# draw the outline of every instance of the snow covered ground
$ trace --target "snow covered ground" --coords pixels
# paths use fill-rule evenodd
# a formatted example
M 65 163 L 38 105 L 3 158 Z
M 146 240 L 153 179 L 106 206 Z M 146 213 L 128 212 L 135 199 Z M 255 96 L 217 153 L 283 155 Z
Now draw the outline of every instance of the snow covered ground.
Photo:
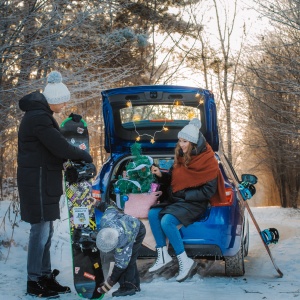
M 251 220 L 250 221 L 250 243 L 249 254 L 245 259 L 246 274 L 241 277 L 232 278 L 224 276 L 224 263 L 219 261 L 198 260 L 199 266 L 197 274 L 182 283 L 177 283 L 174 277 L 177 268 L 171 268 L 161 277 L 150 276 L 146 271 L 154 260 L 146 260 L 138 261 L 142 276 L 141 292 L 133 296 L 115 298 L 110 295 L 117 287 L 116 285 L 103 299 L 141 299 L 145 300 L 160 299 L 185 300 L 201 299 L 218 300 L 241 299 L 245 300 L 268 299 L 291 299 L 300 298 L 300 209 L 286 209 L 278 207 L 256 207 L 252 209 L 261 229 L 273 227 L 277 228 L 280 234 L 279 244 L 272 244 L 270 248 L 277 263 L 284 274 L 283 278 L 279 278 L 270 260 Z M 22 222 L 17 218 L 16 222 L 18 226 L 14 229 L 12 245 L 10 249 L 5 241 L 11 240 L 12 228 L 11 224 L 15 220 L 12 212 L 4 217 L 10 202 L 1 200 L 0 205 L 0 299 L 6 300 L 27 299 L 37 299 L 25 294 L 26 288 L 26 264 L 29 227 L 27 223 Z M 71 294 L 61 295 L 60 300 L 74 300 L 79 299 L 72 285 L 71 253 L 68 230 L 67 212 L 62 202 L 62 219 L 55 223 L 55 234 L 52 245 L 52 265 L 61 271 L 58 279 L 63 285 L 68 285 L 73 289 Z

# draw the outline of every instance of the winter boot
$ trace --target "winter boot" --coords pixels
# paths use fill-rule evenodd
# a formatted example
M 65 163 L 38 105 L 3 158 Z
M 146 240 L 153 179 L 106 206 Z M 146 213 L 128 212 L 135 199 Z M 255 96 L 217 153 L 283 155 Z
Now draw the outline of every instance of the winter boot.
M 178 282 L 182 282 L 183 281 L 189 277 L 192 271 L 197 265 L 197 263 L 192 259 L 188 258 L 186 252 L 184 252 L 179 255 L 177 255 L 179 266 L 179 274 L 176 278 L 176 279 Z
M 112 293 L 112 296 L 115 297 L 126 296 L 130 296 L 135 294 L 137 290 L 136 289 L 133 285 L 131 286 L 127 285 L 123 285 L 119 287 L 119 289 Z
M 157 248 L 157 258 L 154 264 L 149 270 L 150 274 L 152 272 L 156 272 L 161 270 L 172 263 L 172 258 L 169 254 L 167 250 L 166 246 L 159 248 Z
M 43 281 L 41 280 L 37 281 L 27 281 L 27 294 L 41 298 L 47 298 L 49 299 L 58 298 L 59 296 L 57 292 L 50 290 L 45 286 Z
M 69 287 L 60 285 L 56 280 L 56 276 L 58 276 L 60 270 L 54 269 L 52 273 L 51 273 L 49 277 L 45 276 L 44 276 L 42 280 L 44 284 L 48 289 L 56 292 L 60 294 L 66 293 L 70 293 L 71 291 Z

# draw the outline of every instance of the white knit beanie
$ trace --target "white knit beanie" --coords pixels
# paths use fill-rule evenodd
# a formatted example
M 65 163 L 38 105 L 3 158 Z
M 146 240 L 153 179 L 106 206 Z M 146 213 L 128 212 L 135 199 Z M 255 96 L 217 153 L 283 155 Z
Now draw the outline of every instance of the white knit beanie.
M 118 243 L 119 233 L 117 229 L 113 228 L 102 228 L 97 235 L 96 242 L 97 248 L 101 251 L 105 253 L 107 253 L 115 249 Z
M 199 135 L 199 131 L 201 127 L 201 122 L 199 119 L 195 118 L 191 120 L 188 125 L 187 125 L 178 133 L 178 137 L 191 142 L 195 144 L 197 144 L 198 139 Z
M 43 93 L 46 99 L 49 104 L 59 104 L 67 102 L 70 100 L 70 93 L 67 87 L 62 82 L 62 76 L 60 72 L 56 71 L 52 71 L 48 76 L 47 80 L 47 84 L 45 88 Z

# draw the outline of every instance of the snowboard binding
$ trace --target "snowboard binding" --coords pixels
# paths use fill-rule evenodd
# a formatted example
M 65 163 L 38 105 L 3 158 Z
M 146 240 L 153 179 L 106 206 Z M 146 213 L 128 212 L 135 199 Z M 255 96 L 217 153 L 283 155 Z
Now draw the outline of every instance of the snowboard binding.
M 266 229 L 262 231 L 261 230 L 261 235 L 266 245 L 268 245 L 272 243 L 277 244 L 279 240 L 279 233 L 277 229 L 275 228 L 268 228 L 270 229 Z
M 77 183 L 84 180 L 88 180 L 94 177 L 95 177 L 96 173 L 97 173 L 95 165 L 93 163 L 79 162 L 75 162 L 69 161 L 69 165 L 66 165 L 65 172 L 66 182 L 67 180 L 70 184 L 75 183 Z
M 82 229 L 75 229 L 73 234 L 73 238 L 74 244 L 78 247 L 76 248 L 80 248 L 83 253 L 86 250 L 90 250 L 93 252 L 97 252 L 98 250 L 96 246 L 96 240 L 97 232 L 88 230 L 85 230 L 84 228 Z
M 254 185 L 257 183 L 257 177 L 254 175 L 247 174 L 243 174 L 242 177 L 242 181 L 239 185 L 239 190 L 242 196 L 245 201 L 251 199 L 254 194 L 256 193 L 256 189 Z

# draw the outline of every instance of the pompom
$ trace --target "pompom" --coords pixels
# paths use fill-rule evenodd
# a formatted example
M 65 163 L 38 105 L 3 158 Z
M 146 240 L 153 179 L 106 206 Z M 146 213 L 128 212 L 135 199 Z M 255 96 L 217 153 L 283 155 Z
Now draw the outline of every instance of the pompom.
M 60 72 L 56 71 L 52 71 L 48 76 L 47 81 L 49 83 L 61 83 L 62 81 L 62 76 Z
M 193 125 L 197 128 L 200 129 L 202 124 L 201 125 L 201 121 L 197 118 L 193 118 L 190 122 L 189 124 Z

